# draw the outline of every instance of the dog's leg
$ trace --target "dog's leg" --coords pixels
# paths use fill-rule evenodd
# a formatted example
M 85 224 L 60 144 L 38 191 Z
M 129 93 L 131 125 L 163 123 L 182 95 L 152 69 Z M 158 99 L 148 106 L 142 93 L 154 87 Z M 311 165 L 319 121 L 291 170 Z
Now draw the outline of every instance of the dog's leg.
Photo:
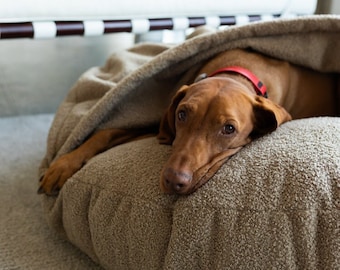
M 86 164 L 86 162 L 96 155 L 110 148 L 120 144 L 126 143 L 130 141 L 147 137 L 146 134 L 153 135 L 144 130 L 135 130 L 135 131 L 119 129 L 105 129 L 97 132 L 76 149 L 62 156 L 52 163 L 42 178 L 41 177 L 40 186 L 37 193 L 41 194 L 44 193 L 48 195 L 56 195 L 62 187 L 68 178 L 69 178 Z

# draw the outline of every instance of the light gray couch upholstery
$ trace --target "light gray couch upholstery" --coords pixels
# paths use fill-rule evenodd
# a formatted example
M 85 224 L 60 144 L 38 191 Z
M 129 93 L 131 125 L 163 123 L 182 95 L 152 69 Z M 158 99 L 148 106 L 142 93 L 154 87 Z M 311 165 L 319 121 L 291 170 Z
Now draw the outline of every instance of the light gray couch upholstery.
M 108 36 L 94 39 L 74 37 L 66 39 L 44 40 L 40 41 L 26 40 L 10 40 L 0 41 L 1 72 L 0 91 L 0 219 L 0 269 L 101 269 L 85 255 L 55 234 L 48 226 L 44 217 L 39 197 L 36 193 L 38 178 L 38 168 L 45 151 L 47 134 L 56 110 L 59 104 L 80 74 L 92 66 L 102 65 L 108 54 L 117 49 L 130 45 L 131 38 L 125 34 L 116 37 Z

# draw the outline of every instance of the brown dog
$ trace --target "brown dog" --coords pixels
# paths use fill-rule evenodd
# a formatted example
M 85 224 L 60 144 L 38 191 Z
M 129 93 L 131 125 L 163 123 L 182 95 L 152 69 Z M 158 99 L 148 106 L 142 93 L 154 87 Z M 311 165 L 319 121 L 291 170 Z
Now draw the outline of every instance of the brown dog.
M 287 121 L 298 118 L 327 115 L 331 116 L 336 114 L 336 103 L 335 99 L 336 83 L 335 76 L 320 73 L 277 60 L 252 52 L 244 50 L 230 50 L 219 55 L 206 63 L 198 74 L 211 74 L 210 76 L 200 75 L 200 80 L 188 86 L 183 86 L 175 95 L 161 122 L 158 137 L 160 143 L 172 145 L 172 154 L 164 166 L 161 176 L 161 188 L 166 193 L 190 194 L 209 180 L 227 159 L 253 140 L 275 130 L 278 126 Z M 50 195 L 57 194 L 67 179 L 77 171 L 91 158 L 97 154 L 119 144 L 145 137 L 153 133 L 148 130 L 128 130 L 108 129 L 99 131 L 76 149 L 53 162 L 41 181 L 41 185 L 38 192 Z

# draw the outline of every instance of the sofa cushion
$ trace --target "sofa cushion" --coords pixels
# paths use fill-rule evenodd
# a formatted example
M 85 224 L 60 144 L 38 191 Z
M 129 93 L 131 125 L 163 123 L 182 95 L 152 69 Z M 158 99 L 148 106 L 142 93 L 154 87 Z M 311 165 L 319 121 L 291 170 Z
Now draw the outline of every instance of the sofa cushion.
M 155 137 L 125 144 L 109 150 L 91 159 L 85 167 L 68 180 L 57 199 L 49 197 L 43 199 L 50 225 L 106 269 L 192 269 L 223 269 L 227 267 L 247 269 L 257 266 L 262 269 L 275 268 L 314 268 L 320 263 L 326 268 L 332 269 L 337 265 L 339 240 L 338 233 L 340 206 L 340 145 L 340 118 L 316 118 L 293 121 L 285 124 L 275 132 L 248 145 L 226 163 L 207 184 L 190 196 L 163 195 L 159 187 L 160 171 L 171 150 L 169 146 L 159 145 Z

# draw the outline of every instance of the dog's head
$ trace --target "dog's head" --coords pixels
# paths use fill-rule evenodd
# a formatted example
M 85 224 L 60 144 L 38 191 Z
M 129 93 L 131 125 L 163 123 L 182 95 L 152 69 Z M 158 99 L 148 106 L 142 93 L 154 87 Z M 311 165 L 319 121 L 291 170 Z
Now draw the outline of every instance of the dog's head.
M 158 136 L 160 143 L 167 144 L 172 144 L 172 153 L 161 174 L 161 188 L 165 193 L 190 194 L 196 190 L 210 179 L 226 160 L 254 139 L 264 135 L 274 130 L 281 124 L 291 119 L 290 115 L 280 106 L 263 97 L 252 94 L 246 86 L 232 79 L 221 77 L 211 77 L 188 86 L 184 86 L 177 92 L 162 119 Z

